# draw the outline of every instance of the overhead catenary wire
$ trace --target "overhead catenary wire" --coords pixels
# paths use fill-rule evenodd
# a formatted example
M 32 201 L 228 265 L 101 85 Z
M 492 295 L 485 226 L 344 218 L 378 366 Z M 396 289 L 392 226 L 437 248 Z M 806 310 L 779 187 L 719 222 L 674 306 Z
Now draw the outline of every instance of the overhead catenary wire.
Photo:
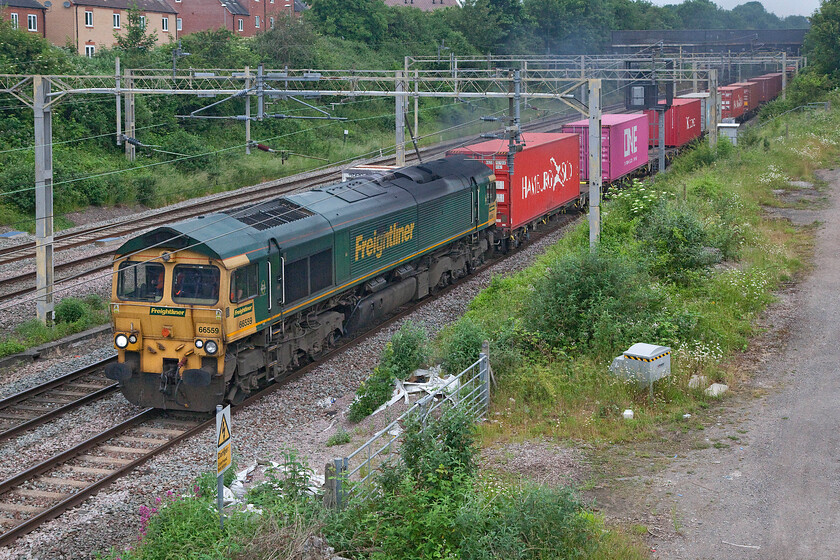
M 103 278 L 113 276 L 114 271 L 110 271 L 81 282 L 73 282 L 90 271 L 85 271 L 68 278 L 64 278 L 54 284 L 52 292 L 53 294 L 65 292 L 81 284 L 85 284 L 94 282 Z M 31 296 L 20 299 L 8 304 L 0 305 L 0 309 L 8 309 L 34 301 L 41 297 L 38 293 Z M 252 225 L 247 225 L 234 230 L 189 246 L 173 252 L 189 249 L 209 241 L 233 234 L 248 228 L 252 227 Z M 170 242 L 174 239 L 213 225 L 224 218 L 220 218 L 220 220 L 203 224 L 194 230 L 166 240 L 150 247 L 143 248 L 145 250 Z M 426 136 L 431 136 L 462 127 L 479 121 L 479 119 L 467 122 L 425 135 Z M 270 201 L 264 201 L 256 205 L 246 206 L 240 211 L 245 211 L 259 205 Z M 159 259 L 161 257 L 157 257 L 134 265 L 136 266 Z M 358 158 L 358 155 L 343 161 L 348 162 Z M 315 169 L 320 169 L 336 164 L 332 163 L 327 166 L 323 166 Z M 239 212 L 234 212 L 228 215 L 234 217 Z M 70 284 L 72 281 L 72 285 L 62 286 L 64 284 Z M 133 254 L 125 257 L 130 258 Z M 376 150 L 368 153 L 375 153 Z M 395 148 L 392 145 L 390 149 Z

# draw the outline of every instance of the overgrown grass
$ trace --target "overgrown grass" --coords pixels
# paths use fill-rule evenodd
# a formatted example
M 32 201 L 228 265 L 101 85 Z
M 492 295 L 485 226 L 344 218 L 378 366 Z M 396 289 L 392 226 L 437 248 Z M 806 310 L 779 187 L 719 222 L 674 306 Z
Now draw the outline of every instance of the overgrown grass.
M 109 318 L 108 308 L 105 301 L 101 297 L 94 295 L 89 295 L 82 299 L 71 297 L 64 298 L 55 308 L 55 323 L 50 326 L 45 325 L 35 318 L 21 324 L 15 328 L 13 332 L 0 338 L 0 357 L 24 351 L 25 349 L 62 338 L 108 322 Z
M 374 480 L 380 492 L 364 503 L 351 499 L 341 511 L 324 508 L 319 496 L 308 493 L 310 470 L 305 461 L 288 449 L 282 453 L 282 468 L 267 472 L 267 482 L 250 489 L 246 501 L 257 509 L 250 512 L 240 505 L 227 509 L 224 529 L 220 529 L 214 505 L 214 477 L 209 473 L 201 477 L 188 496 L 176 497 L 171 491 L 138 511 L 140 530 L 138 543 L 124 550 L 112 550 L 103 557 L 113 560 L 150 560 L 184 558 L 237 559 L 299 558 L 321 538 L 342 556 L 357 559 L 384 560 L 411 560 L 422 558 L 493 560 L 504 557 L 534 560 L 595 558 L 627 560 L 646 557 L 636 538 L 606 530 L 602 519 L 590 512 L 570 488 L 537 485 L 532 483 L 508 484 L 478 471 L 474 425 L 463 412 L 449 408 L 439 419 L 426 418 L 427 429 L 421 431 L 422 421 L 418 418 L 406 423 L 400 461 L 384 469 Z
M 424 364 L 427 358 L 427 335 L 424 328 L 407 320 L 394 335 L 383 351 L 379 364 L 374 370 L 369 378 L 362 383 L 357 391 L 356 399 L 351 403 L 348 419 L 353 422 L 357 422 L 369 415 L 387 401 L 393 391 L 395 379 L 405 379 L 415 370 Z
M 740 374 L 729 366 L 729 357 L 747 348 L 755 317 L 773 301 L 773 290 L 805 268 L 812 229 L 791 227 L 790 222 L 768 218 L 762 207 L 786 205 L 773 191 L 788 188 L 790 180 L 814 180 L 814 170 L 832 163 L 840 152 L 840 112 L 790 114 L 755 131 L 738 148 L 722 141 L 714 151 L 705 143 L 678 159 L 670 171 L 621 191 L 610 191 L 603 208 L 602 236 L 598 252 L 590 255 L 586 220 L 527 269 L 510 277 L 496 277 L 472 303 L 466 315 L 437 338 L 434 351 L 442 362 L 460 365 L 476 355 L 482 337 L 491 340 L 491 362 L 499 386 L 493 399 L 500 414 L 481 429 L 488 440 L 528 437 L 544 437 L 598 442 L 643 441 L 659 437 L 661 428 L 708 405 L 710 398 L 687 384 L 693 374 L 737 386 Z M 648 399 L 647 389 L 614 377 L 607 370 L 611 360 L 636 341 L 672 346 L 672 375 L 656 383 L 653 402 Z M 620 415 L 625 408 L 635 409 L 635 420 L 628 422 Z

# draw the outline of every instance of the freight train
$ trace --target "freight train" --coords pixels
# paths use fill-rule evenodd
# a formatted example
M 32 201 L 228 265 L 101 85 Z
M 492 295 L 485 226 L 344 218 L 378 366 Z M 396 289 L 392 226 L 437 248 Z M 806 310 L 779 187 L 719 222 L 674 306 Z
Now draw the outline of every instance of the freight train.
M 494 174 L 485 164 L 462 157 L 452 157 L 398 170 L 389 175 L 357 179 L 223 213 L 212 214 L 149 231 L 124 243 L 115 254 L 111 310 L 118 361 L 106 367 L 106 376 L 117 381 L 128 401 L 141 406 L 209 412 L 224 402 L 237 403 L 256 390 L 322 354 L 342 336 L 376 320 L 412 300 L 419 299 L 473 271 L 495 247 L 496 197 Z
M 118 361 L 106 367 L 106 377 L 117 380 L 127 400 L 143 407 L 211 412 L 218 404 L 236 403 L 322 354 L 342 337 L 382 318 L 411 301 L 418 300 L 472 272 L 496 251 L 515 249 L 541 223 L 571 207 L 585 205 L 587 192 L 588 121 L 566 125 L 563 134 L 522 134 L 523 144 L 514 155 L 514 174 L 507 166 L 507 143 L 494 140 L 454 150 L 446 158 L 396 170 L 384 169 L 340 183 L 222 213 L 212 214 L 152 230 L 125 242 L 115 253 L 111 309 Z M 648 150 L 651 115 L 604 115 L 602 122 L 602 174 L 606 186 L 650 171 Z M 691 102 L 680 102 L 666 112 L 666 141 L 679 148 L 698 136 L 690 119 L 704 117 Z M 770 77 L 759 95 L 775 87 L 776 77 Z M 685 130 L 670 131 L 668 122 Z

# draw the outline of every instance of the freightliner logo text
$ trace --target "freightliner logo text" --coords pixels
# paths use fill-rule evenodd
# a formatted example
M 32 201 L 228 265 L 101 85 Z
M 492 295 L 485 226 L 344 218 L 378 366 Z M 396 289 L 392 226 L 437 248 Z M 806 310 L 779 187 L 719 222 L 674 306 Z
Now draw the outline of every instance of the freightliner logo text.
M 415 227 L 415 223 L 411 223 L 404 226 L 394 222 L 386 232 L 378 233 L 375 229 L 372 236 L 366 238 L 363 234 L 355 237 L 355 262 L 363 258 L 373 256 L 380 258 L 384 250 L 395 246 L 413 239 L 413 231 Z

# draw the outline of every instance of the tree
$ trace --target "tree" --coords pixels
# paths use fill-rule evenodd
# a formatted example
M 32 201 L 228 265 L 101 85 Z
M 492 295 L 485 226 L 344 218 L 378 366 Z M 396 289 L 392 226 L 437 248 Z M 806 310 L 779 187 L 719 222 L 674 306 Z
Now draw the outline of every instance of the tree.
M 259 35 L 255 39 L 254 47 L 262 60 L 272 67 L 286 65 L 296 68 L 302 68 L 313 67 L 315 60 L 315 44 L 317 40 L 317 35 L 309 22 L 298 18 L 286 17 L 277 17 L 274 28 Z
M 387 26 L 386 12 L 387 8 L 382 0 L 312 0 L 310 9 L 304 14 L 314 25 L 323 34 L 364 43 L 375 48 L 381 45 L 386 34 Z
M 156 32 L 149 33 L 146 26 L 145 17 L 139 9 L 136 2 L 132 2 L 129 7 L 125 34 L 113 33 L 116 40 L 116 48 L 128 53 L 144 53 L 153 49 L 157 42 L 157 36 Z
M 767 12 L 762 4 L 757 1 L 751 1 L 735 7 L 731 12 L 734 16 L 738 16 L 743 23 L 743 28 L 748 29 L 777 29 L 781 27 L 782 21 L 774 14 Z
M 805 51 L 809 58 L 809 62 L 814 71 L 828 76 L 835 85 L 840 84 L 840 0 L 823 0 L 820 7 L 811 18 L 811 27 L 805 37 Z
M 3 19 L 6 15 L 4 10 L 0 10 L 0 73 L 15 74 L 58 74 L 68 72 L 71 66 L 67 52 L 57 47 L 52 46 L 49 42 L 40 36 L 20 29 L 14 29 L 9 21 Z

